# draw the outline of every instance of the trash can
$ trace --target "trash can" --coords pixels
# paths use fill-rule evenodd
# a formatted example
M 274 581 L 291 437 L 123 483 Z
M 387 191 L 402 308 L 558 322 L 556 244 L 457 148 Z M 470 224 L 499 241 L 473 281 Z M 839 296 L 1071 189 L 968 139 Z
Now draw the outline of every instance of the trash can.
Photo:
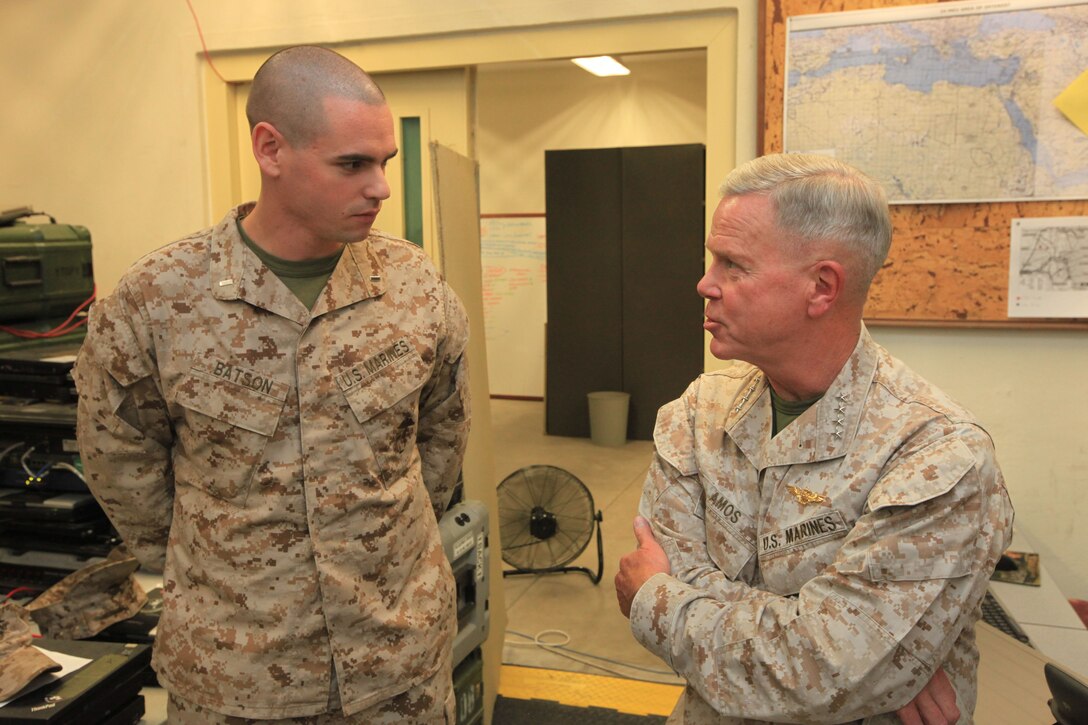
M 616 447 L 623 447 L 626 442 L 628 423 L 629 393 L 617 391 L 596 391 L 587 394 L 590 418 L 591 441 L 596 445 Z

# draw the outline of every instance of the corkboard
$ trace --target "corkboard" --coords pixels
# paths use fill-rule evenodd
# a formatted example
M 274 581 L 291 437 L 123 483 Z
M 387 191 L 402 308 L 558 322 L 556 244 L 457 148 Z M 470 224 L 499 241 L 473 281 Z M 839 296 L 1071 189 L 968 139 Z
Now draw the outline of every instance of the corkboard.
M 866 322 L 871 325 L 1004 327 L 1088 329 L 1088 320 L 1007 318 L 1007 300 L 1010 227 L 1014 218 L 1088 215 L 1088 201 L 1072 201 L 895 205 L 890 208 L 894 227 L 892 248 L 887 261 L 875 279 L 865 311 Z M 797 15 L 913 4 L 902 0 L 761 0 L 761 109 L 760 147 L 764 154 L 782 151 L 786 18 Z

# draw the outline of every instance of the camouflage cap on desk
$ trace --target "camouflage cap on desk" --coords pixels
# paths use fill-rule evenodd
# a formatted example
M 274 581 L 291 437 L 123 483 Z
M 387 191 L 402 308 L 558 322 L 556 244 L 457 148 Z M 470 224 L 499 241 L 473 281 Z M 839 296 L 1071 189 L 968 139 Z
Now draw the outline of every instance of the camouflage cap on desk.
M 86 566 L 70 574 L 28 604 L 26 608 L 43 633 L 48 637 L 64 639 L 82 639 L 94 636 L 114 623 L 130 618 L 142 608 L 147 599 L 146 593 L 132 575 L 140 564 L 122 546 L 112 550 L 105 561 Z
M 0 603 L 0 703 L 8 700 L 40 674 L 60 670 L 62 666 L 32 645 L 32 631 L 28 614 L 24 608 L 14 602 L 7 601 Z

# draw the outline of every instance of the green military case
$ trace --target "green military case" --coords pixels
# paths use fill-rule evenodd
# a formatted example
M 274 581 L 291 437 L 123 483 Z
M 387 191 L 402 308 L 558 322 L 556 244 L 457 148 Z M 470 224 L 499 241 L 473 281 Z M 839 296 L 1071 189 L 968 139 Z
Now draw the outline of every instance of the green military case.
M 92 294 L 94 287 L 90 232 L 84 226 L 61 224 L 16 224 L 0 227 L 0 322 L 7 322 L 59 317 L 61 321 Z

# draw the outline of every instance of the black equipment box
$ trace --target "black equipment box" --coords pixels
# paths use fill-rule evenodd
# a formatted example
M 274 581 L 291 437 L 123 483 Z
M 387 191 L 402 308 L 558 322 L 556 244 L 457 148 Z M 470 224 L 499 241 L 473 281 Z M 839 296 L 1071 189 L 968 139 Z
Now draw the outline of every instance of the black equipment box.
M 468 654 L 455 668 L 453 674 L 453 684 L 456 701 L 456 725 L 482 725 L 484 716 L 484 699 L 482 650 L 478 648 Z
M 0 226 L 0 321 L 28 320 L 68 315 L 93 294 L 94 286 L 90 231 L 84 226 L 61 224 L 29 224 L 17 222 L 9 226 Z
M 64 403 L 75 402 L 77 396 L 72 376 L 72 369 L 81 344 L 80 340 L 53 340 L 48 344 L 36 341 L 24 341 L 20 348 L 0 349 L 0 396 L 10 396 L 29 399 L 54 401 Z
M 93 660 L 78 670 L 16 699 L 0 710 L 0 725 L 47 723 L 51 725 L 134 725 L 144 715 L 144 702 L 139 690 L 150 680 L 150 645 L 142 644 L 59 640 L 43 638 L 34 640 L 34 644 L 42 649 Z
M 99 505 L 90 493 L 77 493 L 29 488 L 19 489 L 8 489 L 0 488 L 0 521 L 5 521 L 9 526 L 24 522 L 29 527 L 42 526 L 44 522 L 78 522 L 98 518 L 104 515 Z
M 80 462 L 76 434 L 76 404 L 0 397 L 0 452 L 10 451 L 0 462 L 0 486 L 25 488 L 28 477 L 23 465 L 34 472 L 49 470 L 47 486 L 55 491 L 87 492 L 86 485 L 78 476 L 58 464 L 75 466 Z

